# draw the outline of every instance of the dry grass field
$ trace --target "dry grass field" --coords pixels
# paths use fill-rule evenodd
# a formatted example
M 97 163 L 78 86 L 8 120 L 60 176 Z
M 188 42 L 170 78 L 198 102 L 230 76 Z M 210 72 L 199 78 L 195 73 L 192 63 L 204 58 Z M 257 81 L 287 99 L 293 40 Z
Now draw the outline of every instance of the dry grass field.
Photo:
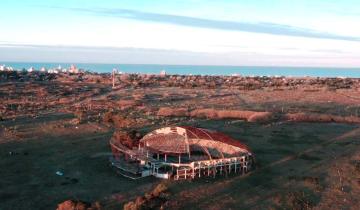
M 288 89 L 279 91 L 279 87 L 248 90 L 228 88 L 197 88 L 161 86 L 157 87 L 149 87 L 127 86 L 111 89 L 107 83 L 97 82 L 90 83 L 55 81 L 42 82 L 0 82 L 0 169 L 0 209 L 56 209 L 58 204 L 69 199 L 86 201 L 97 205 L 98 209 L 122 209 L 123 205 L 152 190 L 161 182 L 168 187 L 168 197 L 160 206 L 165 209 L 356 209 L 360 204 L 360 131 L 358 116 L 360 92 L 355 88 L 331 90 L 323 87 Z M 220 131 L 248 145 L 256 156 L 256 169 L 245 176 L 230 175 L 184 181 L 161 180 L 154 178 L 148 178 L 132 181 L 117 174 L 109 165 L 108 158 L 110 154 L 109 141 L 114 131 L 119 129 L 136 130 L 142 134 L 165 125 L 191 125 Z M 258 113 L 270 113 L 265 115 Z

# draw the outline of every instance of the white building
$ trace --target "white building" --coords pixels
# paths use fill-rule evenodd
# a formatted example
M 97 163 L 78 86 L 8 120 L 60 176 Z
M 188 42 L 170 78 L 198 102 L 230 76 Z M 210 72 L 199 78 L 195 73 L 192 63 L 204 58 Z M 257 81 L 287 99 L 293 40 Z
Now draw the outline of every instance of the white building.
M 34 67 L 31 67 L 26 71 L 31 72 L 35 71 Z
M 59 70 L 57 69 L 51 69 L 47 70 L 48 73 L 53 74 L 58 74 L 59 72 Z
M 79 69 L 74 65 L 72 64 L 69 70 L 69 73 L 75 73 L 75 74 L 79 73 Z
M 160 72 L 160 76 L 166 76 L 166 72 L 167 71 L 163 70 Z

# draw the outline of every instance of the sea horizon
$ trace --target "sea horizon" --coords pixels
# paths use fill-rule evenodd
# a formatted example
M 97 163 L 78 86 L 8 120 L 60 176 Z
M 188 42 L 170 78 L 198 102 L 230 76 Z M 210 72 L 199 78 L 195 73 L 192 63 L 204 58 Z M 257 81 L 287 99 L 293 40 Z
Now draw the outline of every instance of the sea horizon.
M 117 69 L 119 72 L 126 73 L 149 74 L 158 74 L 163 71 L 170 75 L 190 75 L 229 76 L 233 75 L 246 76 L 273 76 L 296 77 L 337 77 L 360 78 L 360 67 L 325 67 L 293 66 L 251 66 L 229 65 L 188 65 L 166 64 L 135 64 L 113 63 L 85 63 L 47 62 L 14 62 L 0 61 L 0 65 L 10 66 L 17 70 L 26 69 L 33 67 L 38 70 L 44 67 L 48 69 L 58 67 L 59 65 L 63 68 L 69 68 L 73 63 L 77 68 L 96 73 L 111 73 L 113 69 Z

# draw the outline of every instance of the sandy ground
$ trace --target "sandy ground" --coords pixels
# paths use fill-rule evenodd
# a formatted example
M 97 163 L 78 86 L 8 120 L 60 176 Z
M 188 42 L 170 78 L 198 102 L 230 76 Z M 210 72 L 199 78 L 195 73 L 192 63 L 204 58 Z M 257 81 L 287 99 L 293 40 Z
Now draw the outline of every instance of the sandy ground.
M 360 204 L 360 129 L 359 124 L 353 123 L 319 122 L 290 122 L 277 117 L 273 119 L 259 122 L 248 122 L 243 119 L 211 119 L 207 117 L 172 116 L 158 116 L 158 110 L 162 107 L 180 108 L 188 110 L 207 108 L 219 110 L 244 110 L 270 112 L 277 116 L 288 113 L 310 113 L 357 117 L 360 111 L 360 92 L 356 89 L 329 90 L 319 87 L 315 90 L 303 89 L 266 89 L 244 90 L 224 88 L 213 89 L 176 87 L 124 87 L 112 90 L 107 84 L 98 83 L 60 82 L 25 82 L 23 83 L 0 83 L 0 107 L 2 120 L 0 124 L 0 209 L 56 209 L 57 204 L 68 199 L 83 200 L 91 202 L 98 201 L 104 209 L 121 209 L 125 203 L 149 191 L 156 185 L 161 182 L 169 186 L 170 198 L 164 205 L 164 209 L 356 209 Z M 109 165 L 108 159 L 110 152 L 108 142 L 115 129 L 136 129 L 143 133 L 165 125 L 189 125 L 218 130 L 247 144 L 256 155 L 256 170 L 245 176 L 230 175 L 221 177 L 199 179 L 191 181 L 169 181 L 159 180 L 151 177 L 133 181 L 118 175 Z

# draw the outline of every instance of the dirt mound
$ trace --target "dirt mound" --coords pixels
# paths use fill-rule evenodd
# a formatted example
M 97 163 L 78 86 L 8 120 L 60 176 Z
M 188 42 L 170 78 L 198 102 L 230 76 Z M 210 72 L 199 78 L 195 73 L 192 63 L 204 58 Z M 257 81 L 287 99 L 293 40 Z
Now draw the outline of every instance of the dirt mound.
M 87 210 L 91 209 L 91 204 L 86 202 L 80 201 L 70 200 L 68 200 L 63 202 L 59 204 L 58 205 L 57 210 Z
M 302 122 L 327 122 L 346 123 L 360 123 L 360 119 L 359 117 L 351 116 L 340 116 L 324 114 L 319 114 L 301 113 L 294 113 L 290 114 L 286 114 L 285 116 L 285 119 L 289 121 Z
M 196 109 L 192 111 L 191 110 L 190 116 L 192 117 L 207 118 L 212 119 L 216 119 L 218 118 L 217 111 L 218 110 L 212 109 Z
M 242 119 L 246 120 L 250 122 L 261 122 L 270 120 L 272 116 L 272 113 L 268 112 L 243 111 L 239 110 L 227 110 L 205 109 L 196 109 L 190 112 L 185 108 L 179 108 L 161 107 L 156 115 L 161 116 L 187 116 L 199 118 L 218 119 Z
M 132 107 L 141 105 L 142 104 L 138 101 L 136 100 L 120 100 L 116 103 L 122 108 L 120 109 L 124 109 Z
M 225 110 L 205 109 L 198 109 L 191 112 L 190 116 L 195 117 L 205 117 L 211 119 L 242 119 L 246 120 L 250 122 L 258 122 L 267 121 L 271 119 L 272 113 L 268 112 L 259 112 L 251 111 L 231 110 Z
M 255 112 L 257 113 L 253 113 L 249 118 L 246 119 L 250 122 L 260 122 L 267 121 L 272 120 L 270 119 L 274 116 L 273 115 L 271 112 Z
M 223 111 L 218 111 L 218 118 L 223 119 L 229 118 L 240 119 L 244 119 L 250 122 L 256 122 L 265 121 L 269 120 L 272 114 L 269 112 L 260 112 L 248 111 L 230 110 L 221 110 Z
M 184 108 L 173 108 L 167 107 L 164 107 L 160 108 L 157 114 L 159 116 L 189 116 L 189 114 L 188 109 Z

